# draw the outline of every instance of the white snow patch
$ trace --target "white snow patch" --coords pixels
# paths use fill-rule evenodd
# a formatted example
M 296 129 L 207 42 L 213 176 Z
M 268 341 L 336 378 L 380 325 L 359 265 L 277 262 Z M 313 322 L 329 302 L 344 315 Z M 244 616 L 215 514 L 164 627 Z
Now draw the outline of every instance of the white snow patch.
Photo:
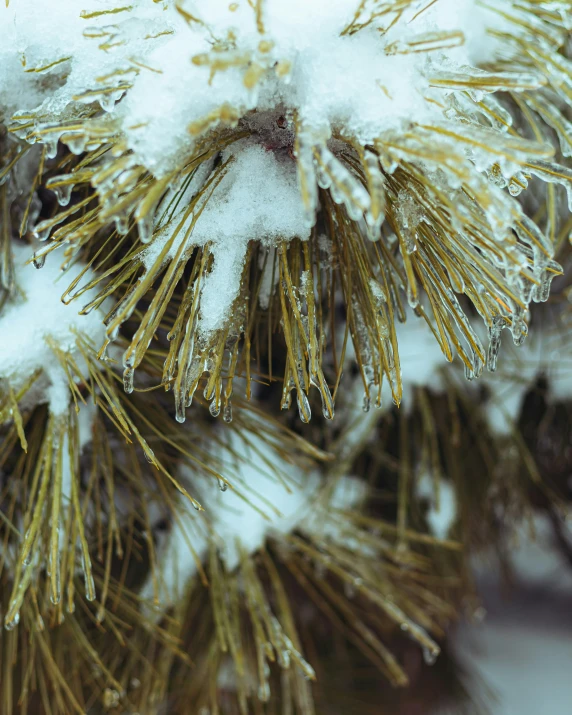
M 548 715 L 566 713 L 572 700 L 572 685 L 569 668 L 572 632 L 569 604 L 572 593 L 572 575 L 564 554 L 556 547 L 552 527 L 547 517 L 536 514 L 533 521 L 537 538 L 531 539 L 529 522 L 519 525 L 519 540 L 510 547 L 511 563 L 515 569 L 513 587 L 507 590 L 504 569 L 498 569 L 495 554 L 488 554 L 478 561 L 476 567 L 477 584 L 488 616 L 483 621 L 473 624 L 464 624 L 455 635 L 452 646 L 475 676 L 471 689 L 486 700 L 487 709 L 492 715 L 536 715 L 544 712 Z M 457 715 L 457 710 L 446 710 L 447 715 Z M 487 699 L 482 697 L 483 691 L 491 693 Z
M 231 439 L 218 455 L 222 465 L 221 472 L 235 489 L 229 488 L 223 492 L 210 480 L 205 483 L 187 467 L 182 468 L 179 478 L 195 487 L 202 482 L 201 501 L 205 509 L 205 516 L 184 505 L 179 510 L 180 519 L 158 548 L 158 556 L 161 611 L 169 607 L 183 596 L 186 585 L 196 575 L 197 565 L 189 545 L 193 548 L 199 560 L 204 561 L 212 538 L 228 570 L 234 570 L 240 564 L 240 549 L 251 555 L 264 546 L 267 537 L 290 533 L 298 528 L 310 533 L 316 529 L 334 539 L 340 530 L 334 525 L 327 529 L 328 507 L 350 509 L 365 498 L 365 486 L 360 480 L 349 478 L 340 479 L 326 505 L 319 500 L 322 483 L 318 472 L 302 472 L 295 466 L 281 460 L 273 448 L 258 436 L 249 433 L 246 440 L 233 433 Z M 153 583 L 150 576 L 139 594 L 145 600 L 153 596 Z M 278 476 L 271 471 L 268 462 L 279 471 Z M 240 496 L 239 492 L 249 500 L 250 505 Z
M 200 329 L 205 336 L 222 327 L 239 292 L 242 273 L 249 242 L 255 240 L 271 246 L 280 240 L 289 240 L 294 237 L 309 238 L 309 230 L 305 222 L 297 184 L 295 163 L 289 156 L 280 156 L 258 144 L 242 140 L 223 153 L 222 161 L 231 161 L 224 177 L 204 205 L 199 201 L 194 213 L 184 220 L 184 209 L 165 223 L 163 229 L 143 255 L 143 263 L 149 269 L 157 259 L 161 251 L 174 232 L 179 230 L 167 256 L 174 257 L 184 241 L 186 247 L 209 244 L 214 260 L 212 269 L 205 279 L 202 286 Z M 199 183 L 192 182 L 188 194 L 195 194 L 200 188 Z M 207 177 L 203 174 L 198 181 L 205 181 Z
M 389 13 L 354 35 L 341 33 L 351 20 L 357 7 L 355 0 L 295 0 L 266 2 L 263 9 L 264 36 L 257 31 L 253 9 L 245 1 L 234 11 L 226 0 L 212 0 L 208 4 L 189 2 L 184 6 L 208 26 L 208 30 L 196 23 L 177 32 L 149 56 L 149 64 L 162 72 L 140 75 L 126 96 L 124 126 L 138 126 L 128 133 L 132 147 L 146 166 L 160 173 L 173 164 L 180 149 L 191 145 L 187 129 L 191 122 L 201 120 L 226 103 L 244 114 L 250 110 L 266 111 L 280 105 L 296 111 L 305 124 L 318 131 L 342 125 L 365 141 L 414 118 L 419 122 L 437 114 L 422 98 L 431 91 L 427 75 L 430 65 L 426 53 L 387 54 L 386 49 L 417 35 L 437 30 L 459 30 L 465 34 L 465 45 L 442 52 L 429 53 L 437 63 L 469 64 L 493 56 L 497 46 L 486 34 L 486 25 L 499 26 L 502 22 L 500 16 L 480 7 L 475 0 L 443 0 L 424 12 L 419 12 L 427 3 L 421 0 L 405 10 L 402 19 L 382 34 L 379 29 L 389 27 L 395 14 Z M 251 90 L 243 84 L 246 62 L 212 74 L 209 64 L 192 64 L 191 58 L 210 53 L 212 37 L 223 41 L 230 33 L 234 36 L 228 59 L 248 58 L 269 71 L 258 86 Z M 281 79 L 272 71 L 276 63 L 289 63 L 290 72 Z M 261 40 L 272 42 L 265 52 L 260 49 Z
M 94 311 L 84 316 L 78 315 L 78 304 L 66 305 L 59 300 L 65 285 L 56 281 L 61 273 L 55 262 L 49 262 L 39 271 L 30 264 L 25 265 L 31 254 L 30 248 L 14 245 L 16 282 L 23 292 L 6 305 L 0 315 L 0 380 L 7 380 L 16 393 L 37 370 L 43 370 L 43 376 L 37 380 L 32 389 L 35 404 L 48 403 L 53 414 L 60 414 L 68 409 L 70 398 L 68 380 L 55 353 L 47 342 L 51 340 L 63 353 L 70 353 L 81 368 L 82 358 L 76 346 L 76 332 L 82 332 L 97 345 L 104 340 L 105 331 L 101 311 Z M 77 276 L 83 267 L 77 264 L 65 274 L 67 281 Z
M 18 0 L 0 8 L 0 117 L 3 109 L 8 116 L 15 111 L 40 109 L 40 115 L 61 116 L 75 98 L 87 92 L 117 87 L 119 91 L 101 95 L 101 100 L 106 109 L 111 109 L 123 92 L 120 87 L 132 79 L 141 68 L 135 63 L 150 53 L 151 47 L 163 43 L 167 33 L 185 24 L 172 6 L 170 12 L 164 12 L 163 3 L 153 4 L 140 0 L 124 5 L 125 11 L 109 13 L 118 7 L 117 3 L 106 0 L 87 0 L 81 3 L 58 0 L 51 2 L 47 13 L 45 6 L 37 0 Z M 124 73 L 113 74 L 118 69 L 128 70 Z M 100 97 L 94 96 L 89 101 L 94 101 Z
M 43 114 L 59 115 L 83 93 L 92 92 L 84 101 L 97 100 L 119 118 L 128 141 L 143 165 L 158 174 L 170 169 L 193 144 L 188 128 L 225 104 L 243 115 L 251 110 L 266 111 L 281 105 L 296 112 L 305 124 L 318 131 L 342 126 L 365 141 L 413 120 L 422 121 L 437 116 L 441 110 L 425 101 L 424 97 L 447 92 L 430 88 L 429 76 L 441 67 L 462 66 L 494 58 L 498 43 L 485 33 L 488 26 L 503 27 L 502 16 L 480 6 L 477 0 L 441 0 L 427 9 L 427 0 L 419 0 L 401 11 L 401 19 L 392 25 L 398 11 L 386 13 L 355 34 L 342 34 L 358 8 L 356 0 L 272 0 L 263 4 L 262 27 L 258 29 L 254 10 L 248 2 L 230 3 L 226 0 L 181 3 L 181 7 L 202 22 L 186 23 L 173 0 L 152 3 L 136 0 L 119 11 L 116 3 L 87 1 L 80 5 L 66 0 L 54 0 L 48 14 L 39 0 L 20 0 L 0 9 L 0 102 L 7 110 L 41 108 Z M 400 53 L 403 43 L 423 33 L 459 29 L 465 36 L 465 45 L 427 53 Z M 264 77 L 252 88 L 245 87 L 244 74 L 254 63 L 264 69 Z M 207 58 L 217 42 L 216 57 L 228 66 L 213 74 Z M 289 64 L 290 71 L 282 75 L 274 70 Z M 368 19 L 372 8 L 364 10 L 360 22 Z M 114 104 L 125 93 L 124 102 Z
M 421 499 L 426 499 L 429 503 L 429 508 L 426 514 L 427 523 L 432 534 L 442 540 L 447 538 L 450 530 L 457 518 L 457 502 L 454 488 L 451 483 L 443 479 L 439 479 L 438 494 L 438 499 L 435 491 L 435 487 L 433 478 L 429 473 L 425 472 L 418 479 L 416 486 L 416 496 Z

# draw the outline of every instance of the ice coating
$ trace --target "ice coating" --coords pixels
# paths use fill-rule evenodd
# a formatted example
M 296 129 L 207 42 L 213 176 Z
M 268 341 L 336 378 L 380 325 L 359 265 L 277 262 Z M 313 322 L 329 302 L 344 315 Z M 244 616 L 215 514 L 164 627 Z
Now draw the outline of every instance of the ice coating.
M 354 0 L 268 1 L 256 5 L 245 2 L 143 2 L 121 5 L 108 1 L 77 4 L 58 0 L 46 14 L 35 0 L 23 0 L 0 10 L 0 81 L 0 102 L 7 114 L 18 107 L 15 125 L 26 127 L 32 112 L 35 123 L 49 122 L 41 136 L 48 145 L 48 156 L 55 154 L 60 136 L 78 154 L 86 145 L 74 128 L 66 132 L 65 121 L 86 113 L 93 117 L 99 103 L 106 113 L 100 120 L 110 122 L 131 152 L 129 166 L 140 165 L 159 178 L 180 165 L 209 130 L 231 126 L 252 134 L 250 140 L 234 141 L 222 153 L 222 161 L 233 160 L 192 230 L 183 225 L 168 257 L 173 257 L 183 239 L 189 247 L 208 244 L 215 262 L 201 289 L 200 331 L 207 337 L 223 326 L 238 293 L 248 241 L 260 241 L 269 246 L 297 237 L 307 239 L 317 205 L 317 189 L 311 188 L 314 197 L 302 207 L 300 172 L 306 164 L 302 136 L 308 136 L 309 165 L 313 144 L 319 147 L 317 183 L 330 190 L 335 202 L 344 202 L 351 218 L 369 217 L 372 209 L 368 194 L 324 143 L 337 135 L 365 146 L 388 132 L 406 129 L 410 124 L 441 121 L 449 89 L 436 86 L 434 78 L 495 58 L 499 42 L 487 34 L 487 28 L 503 28 L 504 18 L 475 0 L 413 1 L 400 9 L 380 12 Z M 178 214 L 169 225 L 154 224 L 158 233 L 142 258 L 145 267 L 150 267 L 181 218 Z M 199 169 L 195 190 L 207 181 L 212 162 Z M 334 175 L 351 196 L 347 200 L 332 179 Z M 483 169 L 498 158 L 492 153 L 483 158 Z M 49 123 L 64 122 L 56 132 Z M 378 229 L 382 214 L 370 224 Z M 295 133 L 300 137 L 300 148 L 294 146 Z

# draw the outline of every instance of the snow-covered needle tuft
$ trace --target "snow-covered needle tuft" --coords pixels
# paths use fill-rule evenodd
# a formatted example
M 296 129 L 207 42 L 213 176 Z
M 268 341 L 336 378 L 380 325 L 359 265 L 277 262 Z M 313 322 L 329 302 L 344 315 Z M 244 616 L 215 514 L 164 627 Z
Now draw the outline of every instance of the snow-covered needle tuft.
M 302 420 L 310 419 L 309 389 L 314 385 L 321 394 L 324 414 L 331 419 L 335 407 L 321 362 L 333 339 L 328 328 L 328 298 L 341 289 L 367 400 L 387 377 L 396 403 L 402 398 L 395 320 L 404 320 L 403 298 L 431 323 L 445 357 L 459 356 L 469 378 L 479 375 L 485 363 L 494 370 L 502 329 L 509 328 L 517 345 L 525 338 L 528 303 L 546 300 L 551 279 L 561 271 L 553 259 L 560 185 L 572 196 L 572 173 L 554 158 L 572 153 L 566 107 L 570 104 L 572 65 L 560 51 L 567 37 L 569 10 L 566 2 L 457 0 L 384 2 L 329 1 L 163 2 L 84 7 L 60 3 L 52 14 L 38 13 L 35 2 L 22 0 L 3 11 L 3 69 L 9 76 L 0 93 L 10 131 L 28 142 L 43 142 L 52 158 L 61 140 L 71 151 L 48 181 L 64 208 L 36 228 L 44 244 L 40 257 L 62 246 L 65 266 L 81 248 L 96 251 L 101 275 L 88 285 L 101 291 L 88 307 L 97 307 L 113 291 L 120 299 L 105 321 L 110 342 L 144 299 L 149 307 L 139 317 L 124 359 L 126 390 L 133 390 L 133 376 L 159 327 L 168 331 L 170 343 L 162 379 L 174 393 L 180 421 L 206 371 L 210 375 L 205 393 L 214 414 L 230 408 L 233 374 L 247 373 L 249 392 L 251 351 L 265 341 L 260 328 L 282 330 L 287 353 L 282 406 L 287 408 L 294 390 Z M 518 197 L 536 177 L 548 184 L 547 211 L 537 226 L 525 212 Z M 488 351 L 471 325 L 459 296 L 465 295 L 489 328 Z M 67 39 L 65 51 L 56 39 L 64 31 Z M 118 262 L 116 242 L 127 248 Z M 111 238 L 100 246 L 102 230 Z M 83 295 L 76 285 L 69 296 Z

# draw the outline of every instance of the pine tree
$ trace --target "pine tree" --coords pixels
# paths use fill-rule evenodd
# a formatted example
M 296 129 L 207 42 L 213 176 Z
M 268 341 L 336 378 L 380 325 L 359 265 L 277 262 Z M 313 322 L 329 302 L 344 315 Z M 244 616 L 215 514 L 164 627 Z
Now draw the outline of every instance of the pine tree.
M 0 713 L 196 713 L 202 715 L 408 712 L 421 697 L 428 711 L 447 702 L 484 711 L 447 642 L 457 620 L 483 612 L 471 570 L 471 557 L 492 546 L 502 558 L 513 534 L 539 509 L 548 514 L 563 550 L 572 553 L 565 526 L 569 499 L 569 289 L 572 182 L 570 0 L 224 0 L 135 0 L 131 3 L 13 0 L 0 10 L 0 578 L 3 627 L 0 637 Z

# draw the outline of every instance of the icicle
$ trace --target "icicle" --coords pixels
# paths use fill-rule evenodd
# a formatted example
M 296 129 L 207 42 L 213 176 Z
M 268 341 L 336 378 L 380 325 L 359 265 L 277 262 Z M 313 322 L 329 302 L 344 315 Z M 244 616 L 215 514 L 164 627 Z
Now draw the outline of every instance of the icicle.
M 313 149 L 318 183 L 321 188 L 328 189 L 335 203 L 344 205 L 351 219 L 355 221 L 371 210 L 371 198 L 363 186 L 334 154 L 329 150 L 325 144 L 316 144 Z
M 494 316 L 492 324 L 489 328 L 489 345 L 487 355 L 487 369 L 492 372 L 496 371 L 497 361 L 501 343 L 501 336 L 502 330 L 506 327 L 507 323 L 505 316 Z

